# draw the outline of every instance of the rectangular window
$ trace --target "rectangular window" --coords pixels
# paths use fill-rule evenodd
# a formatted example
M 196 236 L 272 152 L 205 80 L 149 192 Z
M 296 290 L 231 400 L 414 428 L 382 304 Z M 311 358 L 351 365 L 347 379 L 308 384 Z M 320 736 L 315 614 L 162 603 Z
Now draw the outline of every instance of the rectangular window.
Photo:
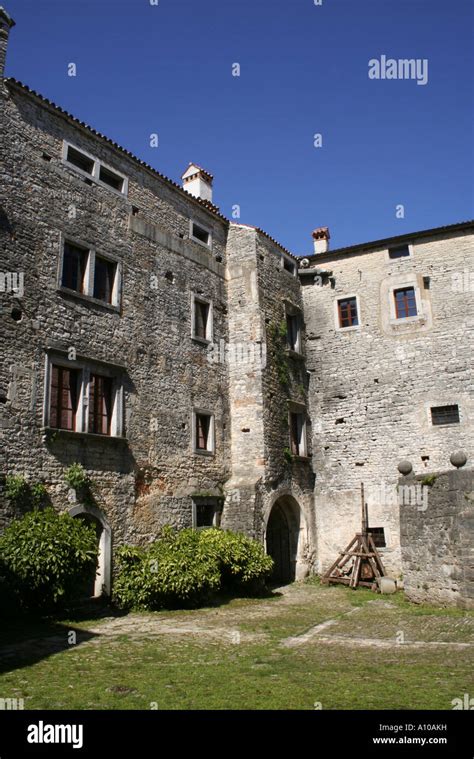
M 389 249 L 389 259 L 394 260 L 410 256 L 410 250 L 408 245 L 403 245 Z
M 78 399 L 78 394 L 79 372 L 73 369 L 69 369 L 61 366 L 53 365 L 51 369 L 51 379 L 50 398 L 49 421 L 50 426 L 57 429 L 76 430 L 76 418 Z
M 338 300 L 338 304 L 339 324 L 340 328 L 345 328 L 359 325 L 358 311 L 357 306 L 357 298 L 354 297 L 347 298 Z
M 210 304 L 196 299 L 194 301 L 194 327 L 193 336 L 205 340 L 209 339 L 210 313 Z
M 65 241 L 63 255 L 61 285 L 64 287 L 82 294 L 85 294 L 85 276 L 89 254 L 89 250 Z
M 207 503 L 195 503 L 196 513 L 196 528 L 199 529 L 212 527 L 214 525 L 215 511 L 215 505 Z
M 66 158 L 67 162 L 75 166 L 88 174 L 93 175 L 95 161 L 91 158 L 85 154 L 73 147 L 69 145 L 67 148 Z
M 396 319 L 402 319 L 417 315 L 417 310 L 415 288 L 413 287 L 407 287 L 409 288 L 398 289 L 394 291 L 395 306 Z
M 206 451 L 213 452 L 213 435 L 212 424 L 213 418 L 211 414 L 196 412 L 195 415 L 195 440 L 194 442 L 196 451 Z
M 383 527 L 369 527 L 367 532 L 371 533 L 374 544 L 376 548 L 386 548 L 386 542 L 385 535 Z
M 112 379 L 98 374 L 91 374 L 89 385 L 89 418 L 88 431 L 95 434 L 110 435 L 112 414 Z
M 292 261 L 284 256 L 283 257 L 282 259 L 283 263 L 283 268 L 287 271 L 294 275 L 296 271 L 296 264 Z
M 290 426 L 290 448 L 292 455 L 299 456 L 306 456 L 307 452 L 306 441 L 306 424 L 305 413 L 290 412 L 289 418 Z
M 450 405 L 435 407 L 431 407 L 431 416 L 433 425 L 442 425 L 460 423 L 459 406 L 454 404 Z
M 191 230 L 191 234 L 192 238 L 196 240 L 201 242 L 207 246 L 209 246 L 211 241 L 211 232 L 198 224 L 194 222 L 192 222 Z
M 296 352 L 300 352 L 301 348 L 300 331 L 300 318 L 298 314 L 292 314 L 286 313 L 287 337 L 287 341 L 288 347 L 292 350 Z
M 101 164 L 99 172 L 99 180 L 104 183 L 108 185 L 119 192 L 123 192 L 124 183 L 124 179 L 121 175 L 117 174 L 111 170 L 102 165 Z
M 93 297 L 110 304 L 112 301 L 117 265 L 116 263 L 97 256 L 95 257 L 94 276 Z

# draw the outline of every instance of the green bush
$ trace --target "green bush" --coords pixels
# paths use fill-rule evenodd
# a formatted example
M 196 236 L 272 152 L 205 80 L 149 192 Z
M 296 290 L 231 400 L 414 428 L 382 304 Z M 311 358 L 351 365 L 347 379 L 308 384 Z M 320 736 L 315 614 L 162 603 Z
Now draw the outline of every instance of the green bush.
M 201 545 L 205 546 L 206 551 L 217 557 L 220 567 L 222 587 L 233 592 L 257 593 L 263 590 L 273 568 L 273 561 L 270 556 L 266 555 L 262 545 L 258 542 L 242 534 L 214 529 L 200 531 L 200 537 Z
M 66 470 L 64 476 L 66 482 L 71 488 L 78 490 L 85 488 L 89 485 L 89 480 L 86 472 L 81 464 L 77 463 L 72 463 Z
M 97 562 L 98 545 L 94 528 L 66 514 L 59 514 L 50 507 L 42 511 L 35 510 L 16 520 L 8 527 L 0 538 L 0 573 L 10 585 L 22 608 L 29 609 L 46 608 L 72 600 L 83 586 Z
M 196 606 L 210 599 L 213 593 L 219 589 L 220 583 L 219 565 L 215 557 L 207 553 L 200 544 L 199 533 L 193 530 L 184 530 L 177 532 L 169 528 L 164 528 L 160 539 L 145 548 L 124 546 L 118 549 L 116 556 L 118 572 L 114 585 L 114 597 L 119 606 L 123 608 L 145 609 L 149 610 L 177 606 Z
M 168 527 L 162 531 L 159 540 L 145 547 L 124 546 L 118 549 L 116 556 L 117 575 L 114 584 L 114 599 L 121 608 L 153 610 L 157 609 L 200 605 L 209 601 L 215 594 L 224 589 L 233 592 L 258 592 L 262 590 L 273 566 L 271 558 L 265 555 L 261 545 L 245 536 L 213 529 L 198 531 L 187 529 L 178 532 Z

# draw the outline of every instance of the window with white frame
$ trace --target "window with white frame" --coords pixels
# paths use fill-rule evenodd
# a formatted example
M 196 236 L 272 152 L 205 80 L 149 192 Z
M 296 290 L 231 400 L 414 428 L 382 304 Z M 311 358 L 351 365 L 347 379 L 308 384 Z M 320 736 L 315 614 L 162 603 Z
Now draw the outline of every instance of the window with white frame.
M 94 156 L 65 141 L 63 144 L 63 161 L 82 173 L 90 176 L 98 183 L 106 186 L 121 194 L 126 195 L 128 191 L 128 178 L 120 172 L 104 163 Z
M 214 416 L 211 412 L 199 410 L 194 410 L 193 415 L 193 421 L 192 430 L 194 451 L 198 453 L 210 454 L 214 453 L 215 447 L 214 420 Z
M 113 437 L 123 437 L 123 388 L 122 371 L 115 367 L 84 361 L 71 361 L 61 354 L 47 355 L 44 415 L 44 426 L 55 429 Z
M 357 298 L 356 296 L 337 298 L 337 311 L 338 325 L 339 329 L 345 329 L 359 326 L 359 318 Z
M 199 341 L 207 343 L 211 342 L 213 338 L 213 313 L 211 301 L 194 294 L 192 296 L 192 312 L 191 316 L 192 324 L 192 337 Z
M 95 250 L 69 240 L 64 240 L 62 244 L 62 251 L 60 271 L 60 287 L 73 292 L 90 297 L 109 305 L 119 306 L 120 296 L 120 263 L 107 257 L 97 254 Z
M 290 450 L 292 455 L 303 457 L 307 456 L 306 421 L 306 412 L 302 410 L 295 410 L 293 409 L 289 411 Z
M 210 248 L 212 244 L 212 234 L 210 229 L 198 223 L 191 219 L 190 224 L 190 235 L 191 239 L 206 246 Z
M 411 286 L 408 287 L 398 288 L 393 291 L 395 306 L 395 319 L 404 319 L 418 315 L 416 292 L 415 287 Z

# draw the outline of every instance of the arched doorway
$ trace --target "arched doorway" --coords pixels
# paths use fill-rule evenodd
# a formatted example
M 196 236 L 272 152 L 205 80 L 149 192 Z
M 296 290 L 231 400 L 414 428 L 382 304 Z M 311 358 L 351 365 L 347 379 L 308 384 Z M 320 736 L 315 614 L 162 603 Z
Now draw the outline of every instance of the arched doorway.
M 291 559 L 291 535 L 288 520 L 282 507 L 277 502 L 271 511 L 267 526 L 266 536 L 267 552 L 272 558 L 274 562 L 274 569 L 272 575 L 272 580 L 279 583 L 287 583 L 291 582 L 295 579 L 294 570 Z
M 68 510 L 70 515 L 83 521 L 87 524 L 91 524 L 95 528 L 98 546 L 98 558 L 96 567 L 92 569 L 90 575 L 87 579 L 81 594 L 87 597 L 97 597 L 103 595 L 110 595 L 111 585 L 111 532 L 110 527 L 103 514 L 97 507 L 80 505 L 79 504 Z
M 284 495 L 276 500 L 271 509 L 266 528 L 266 552 L 274 559 L 274 568 L 272 580 L 277 583 L 284 584 L 292 582 L 298 577 L 298 562 L 300 549 L 301 515 L 299 505 L 291 495 Z

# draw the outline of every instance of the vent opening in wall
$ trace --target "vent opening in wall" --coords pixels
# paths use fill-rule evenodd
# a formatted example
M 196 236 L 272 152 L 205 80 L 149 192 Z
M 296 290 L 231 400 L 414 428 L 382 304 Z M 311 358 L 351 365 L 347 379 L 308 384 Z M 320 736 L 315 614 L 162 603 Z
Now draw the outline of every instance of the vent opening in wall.
M 452 405 L 448 405 L 435 407 L 431 407 L 431 417 L 433 425 L 443 425 L 459 423 L 460 422 L 459 407 L 456 403 Z
M 11 316 L 13 320 L 17 322 L 21 321 L 22 317 L 22 313 L 21 309 L 17 308 L 13 308 L 11 312 Z

